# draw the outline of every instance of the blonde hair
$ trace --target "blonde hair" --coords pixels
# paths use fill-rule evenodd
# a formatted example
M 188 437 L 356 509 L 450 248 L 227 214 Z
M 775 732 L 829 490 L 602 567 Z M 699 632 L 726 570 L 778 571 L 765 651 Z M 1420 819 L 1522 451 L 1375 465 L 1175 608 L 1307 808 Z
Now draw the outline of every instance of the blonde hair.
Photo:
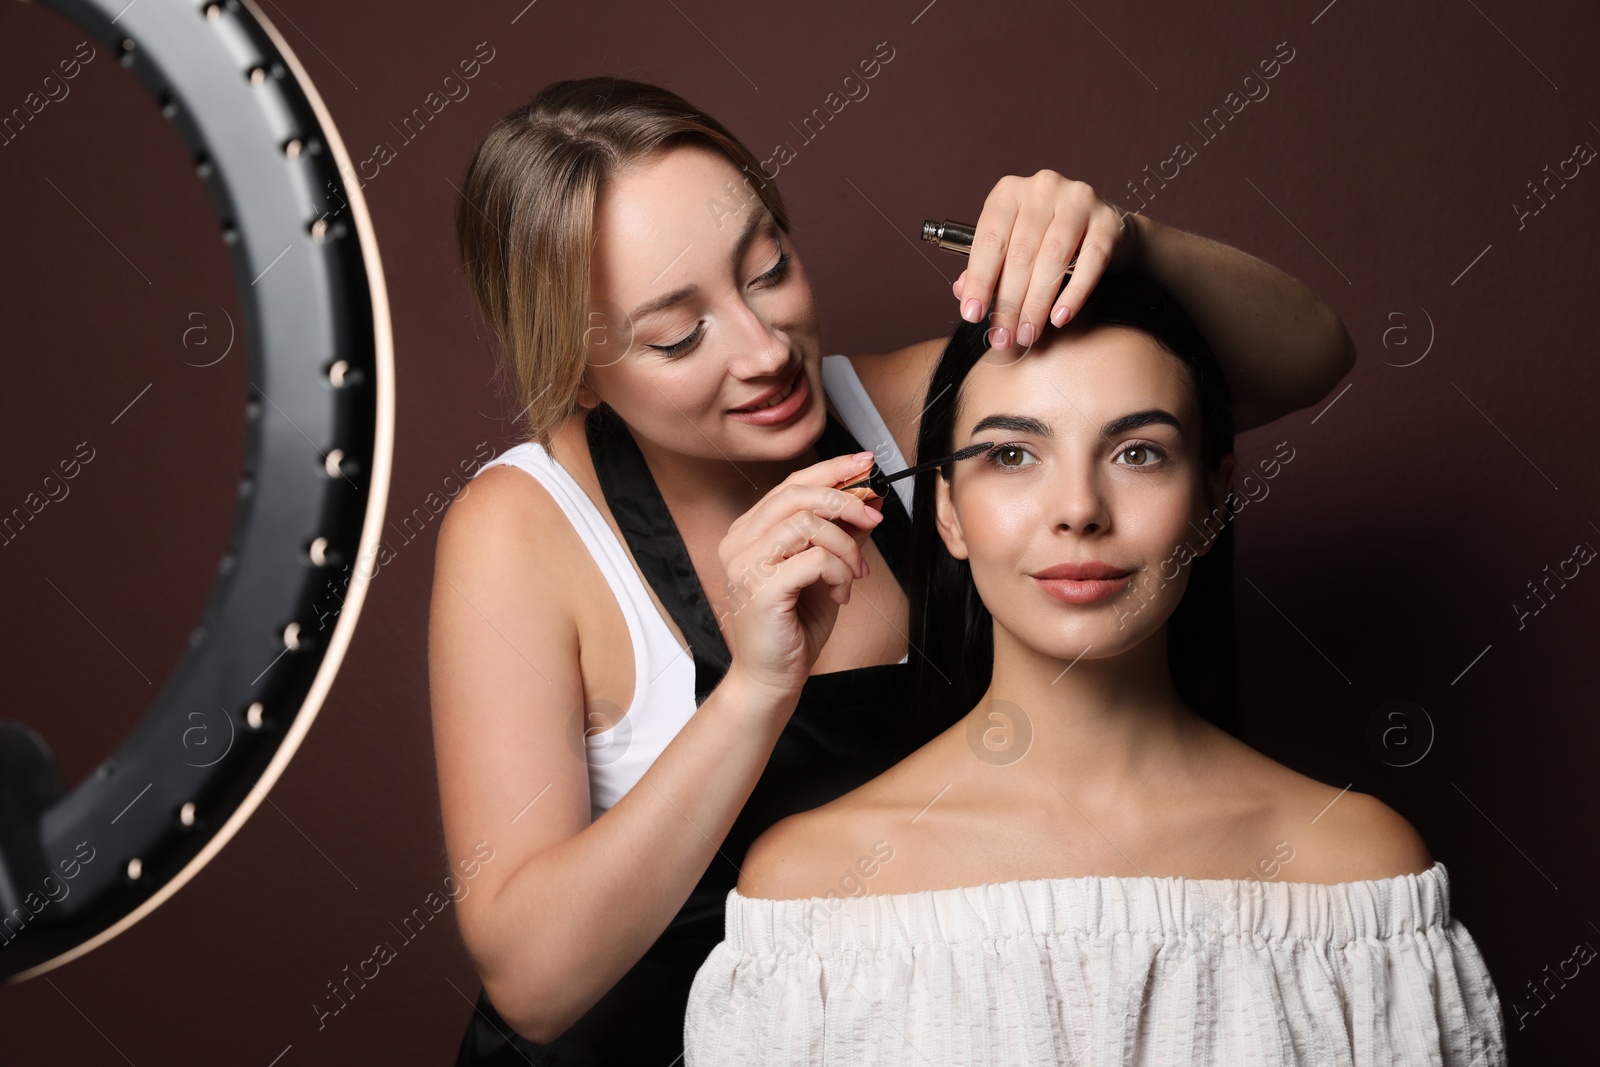
M 473 300 L 498 340 L 497 382 L 511 376 L 533 438 L 548 449 L 554 429 L 577 410 L 576 396 L 586 365 L 591 306 L 590 274 L 595 208 L 604 185 L 620 170 L 682 143 L 696 143 L 719 153 L 746 175 L 743 184 L 755 192 L 785 234 L 789 229 L 788 215 L 776 186 L 764 176 L 755 156 L 723 125 L 671 91 L 652 85 L 611 76 L 555 82 L 494 125 L 473 156 L 456 205 L 455 226 L 462 266 Z

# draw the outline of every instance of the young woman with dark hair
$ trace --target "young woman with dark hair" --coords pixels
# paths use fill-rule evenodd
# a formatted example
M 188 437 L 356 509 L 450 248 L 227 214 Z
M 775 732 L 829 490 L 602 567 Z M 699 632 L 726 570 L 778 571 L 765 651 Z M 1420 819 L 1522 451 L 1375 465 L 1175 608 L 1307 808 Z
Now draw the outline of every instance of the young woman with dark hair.
M 992 660 L 992 617 L 974 588 L 970 564 L 947 551 L 933 515 L 935 478 L 951 474 L 948 469 L 916 475 L 918 509 L 913 518 L 911 541 L 910 641 L 923 652 L 913 663 L 914 683 L 906 689 L 902 715 L 909 726 L 941 729 L 971 709 L 988 686 Z M 1174 682 L 1184 703 L 1218 726 L 1237 736 L 1239 728 L 1234 675 L 1233 614 L 1233 528 L 1225 501 L 1196 522 L 1170 557 L 1135 582 L 1122 610 L 1129 619 L 1149 602 L 1153 582 L 1171 582 L 1187 569 L 1186 589 L 1172 613 L 1167 649 Z M 1198 470 L 1216 475 L 1234 452 L 1234 412 L 1228 385 L 1209 346 L 1176 302 L 1143 274 L 1124 270 L 1103 278 L 1075 319 L 1079 332 L 1098 326 L 1122 326 L 1145 333 L 1183 366 L 1194 391 L 1199 437 Z M 918 455 L 930 458 L 950 454 L 958 448 L 954 404 L 976 363 L 1004 363 L 1019 357 L 991 350 L 982 326 L 959 325 L 933 371 L 926 395 L 941 398 L 928 406 L 919 428 Z M 963 670 L 948 678 L 937 665 L 961 662 Z
M 686 1067 L 863 1063 L 1158 1065 L 1422 1064 L 1485 1067 L 1505 1062 L 1500 1002 L 1473 938 L 1449 910 L 1448 875 L 1407 821 L 1375 798 L 1313 781 L 1255 751 L 1217 723 L 1232 724 L 1231 599 L 1226 521 L 1235 462 L 1228 388 L 1203 338 L 1160 285 L 1131 269 L 1104 275 L 1075 319 L 1020 355 L 990 349 L 981 326 L 959 326 L 931 374 L 918 439 L 919 462 L 989 441 L 987 453 L 917 474 L 910 567 L 912 645 L 921 654 L 906 708 L 932 738 L 884 774 L 817 808 L 779 821 L 752 844 L 726 908 L 724 938 L 695 977 L 686 1014 Z

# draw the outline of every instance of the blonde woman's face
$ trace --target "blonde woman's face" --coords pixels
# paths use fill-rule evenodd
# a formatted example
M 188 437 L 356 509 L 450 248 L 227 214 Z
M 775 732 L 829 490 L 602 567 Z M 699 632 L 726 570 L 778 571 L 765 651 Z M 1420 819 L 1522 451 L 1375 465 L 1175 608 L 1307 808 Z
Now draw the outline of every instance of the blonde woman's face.
M 1199 413 L 1182 363 L 1139 330 L 1104 325 L 1090 330 L 1050 330 L 1042 343 L 1021 356 L 990 351 L 970 372 L 959 401 L 953 450 L 982 441 L 1006 444 L 983 457 L 959 461 L 952 482 L 935 479 L 939 530 L 953 556 L 969 560 L 976 589 L 999 626 L 1022 645 L 1061 659 L 1112 657 L 1135 646 L 1164 625 L 1186 589 L 1193 557 L 1208 552 L 1218 526 L 1210 511 L 1225 499 L 1234 461 L 1230 453 L 1212 480 L 1202 475 Z M 1058 564 L 1105 563 L 1127 575 L 1100 586 L 1053 581 L 1037 576 Z
M 813 295 L 798 254 L 741 172 L 713 150 L 686 146 L 673 149 L 651 163 L 619 174 L 603 191 L 597 207 L 591 278 L 592 296 L 584 403 L 607 402 L 640 436 L 684 455 L 749 461 L 787 459 L 804 453 L 822 432 L 826 415 L 822 393 L 819 331 Z M 763 416 L 742 418 L 734 412 L 781 386 L 794 394 Z

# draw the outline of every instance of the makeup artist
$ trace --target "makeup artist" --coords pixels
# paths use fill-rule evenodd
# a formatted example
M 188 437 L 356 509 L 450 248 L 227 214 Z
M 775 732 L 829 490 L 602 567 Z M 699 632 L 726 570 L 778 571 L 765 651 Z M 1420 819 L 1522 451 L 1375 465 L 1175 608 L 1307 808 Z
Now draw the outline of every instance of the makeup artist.
M 463 271 L 527 419 L 528 439 L 492 459 L 454 501 L 441 526 L 430 620 L 430 683 L 444 838 L 451 863 L 488 841 L 498 858 L 457 912 L 461 933 L 484 983 L 457 1064 L 671 1064 L 682 1051 L 684 1010 L 694 974 L 723 935 L 724 903 L 750 841 L 781 817 L 820 805 L 879 774 L 921 743 L 894 720 L 909 664 L 905 562 L 910 478 L 867 503 L 836 488 L 878 464 L 891 474 L 912 462 L 922 396 L 943 336 L 879 356 L 824 356 L 812 292 L 781 196 L 749 151 L 719 123 L 669 91 L 602 77 L 554 84 L 491 128 L 470 162 L 456 214 Z M 1020 359 L 1046 320 L 1063 323 L 1108 266 L 1138 262 L 1189 306 L 1227 374 L 1242 431 L 1319 400 L 1353 366 L 1354 348 L 1336 314 L 1308 289 L 1251 255 L 1116 209 L 1086 184 L 1046 171 L 1000 179 L 984 202 L 968 267 L 954 287 L 963 319 L 991 318 L 993 348 Z M 1071 259 L 1074 278 L 1053 301 Z

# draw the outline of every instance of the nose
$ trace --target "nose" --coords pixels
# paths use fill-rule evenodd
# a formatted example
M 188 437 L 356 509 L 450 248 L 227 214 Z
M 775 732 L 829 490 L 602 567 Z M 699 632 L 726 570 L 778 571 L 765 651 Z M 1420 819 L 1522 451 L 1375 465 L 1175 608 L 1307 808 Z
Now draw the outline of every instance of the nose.
M 758 378 L 778 376 L 790 365 L 791 357 L 788 343 L 744 300 L 734 301 L 728 324 L 728 337 L 734 351 L 730 364 L 731 372 L 742 378 Z
M 1055 475 L 1043 488 L 1046 493 L 1046 517 L 1054 529 L 1070 529 L 1079 534 L 1102 533 L 1110 527 L 1109 502 L 1102 476 L 1089 452 L 1090 457 L 1057 464 Z

